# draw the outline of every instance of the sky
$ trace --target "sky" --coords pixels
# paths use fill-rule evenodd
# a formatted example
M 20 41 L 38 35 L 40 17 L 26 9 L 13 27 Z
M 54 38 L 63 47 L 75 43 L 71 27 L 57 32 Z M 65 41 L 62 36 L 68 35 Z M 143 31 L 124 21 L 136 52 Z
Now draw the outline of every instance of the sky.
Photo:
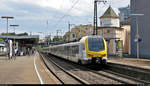
M 20 26 L 18 27 L 16 27 L 16 33 L 21 33 L 26 32 L 33 35 L 41 35 L 41 37 L 43 37 L 48 34 L 51 34 L 52 36 L 56 35 L 56 30 L 62 30 L 59 32 L 59 36 L 60 35 L 66 34 L 64 33 L 68 31 L 68 22 L 70 22 L 72 24 L 78 25 L 82 24 L 84 25 L 89 24 L 93 24 L 94 3 L 94 0 L 0 0 L 0 17 L 3 16 L 12 16 L 15 18 L 9 20 L 9 25 L 16 24 Z M 123 7 L 125 7 L 130 4 L 130 0 L 105 0 L 108 2 L 104 3 L 98 3 L 98 9 L 97 7 L 98 13 L 98 17 L 99 17 L 105 12 L 107 8 L 111 5 L 112 7 L 118 15 L 119 11 L 118 8 Z M 6 19 L 4 19 L 0 18 L 0 33 L 5 32 L 6 32 Z M 13 27 L 9 27 L 9 32 L 13 32 L 14 31 Z M 98 26 L 100 20 L 98 18 Z

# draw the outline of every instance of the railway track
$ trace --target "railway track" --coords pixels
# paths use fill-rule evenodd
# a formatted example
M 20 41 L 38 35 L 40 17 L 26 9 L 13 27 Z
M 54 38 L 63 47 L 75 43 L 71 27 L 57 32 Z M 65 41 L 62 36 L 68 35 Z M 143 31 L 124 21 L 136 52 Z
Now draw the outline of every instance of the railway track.
M 56 65 L 61 65 L 61 66 L 62 69 L 63 67 L 65 72 L 66 70 L 71 73 L 71 74 L 76 76 L 80 79 L 84 81 L 82 82 L 87 82 L 82 84 L 133 84 L 148 83 L 147 81 L 141 80 L 136 79 L 125 75 L 121 74 L 108 70 L 100 70 L 100 71 L 87 68 L 84 67 L 80 65 L 73 63 L 69 61 L 67 62 L 61 59 L 57 58 L 52 58 L 55 56 L 51 56 L 46 58 L 52 59 L 56 63 L 58 64 Z M 62 65 L 60 64 L 64 64 Z
M 123 74 L 128 76 L 128 78 L 139 81 L 139 82 L 144 83 L 150 83 L 150 76 L 149 78 L 150 74 L 149 70 L 150 72 L 150 70 L 136 67 L 124 65 L 120 64 L 108 63 L 108 70 L 105 71 L 111 72 L 115 74 L 115 72 L 119 72 L 121 76 L 122 75 L 123 77 Z
M 71 73 L 72 72 L 65 71 L 65 69 L 60 66 L 55 62 L 51 59 L 49 58 L 44 58 L 47 56 L 42 56 L 44 55 L 40 54 L 45 64 L 52 74 L 63 84 L 89 84 L 89 83 L 81 79 L 77 76 Z M 50 64 L 51 63 L 53 64 Z
M 109 77 L 113 79 L 117 79 L 116 80 L 118 79 L 122 82 L 128 84 L 139 84 L 150 83 L 149 81 L 143 80 L 140 79 L 132 76 L 132 77 L 128 75 L 127 76 L 124 70 L 124 73 L 122 73 L 119 71 L 116 72 L 116 70 L 120 70 L 116 68 L 117 69 L 111 69 L 107 68 L 109 69 L 105 68 L 105 70 L 101 71 L 96 70 L 98 71 L 92 70 L 90 70 L 97 74 L 103 75 L 104 76 Z M 110 67 L 110 66 L 109 65 L 109 67 Z M 109 75 L 110 74 L 112 75 Z M 115 76 L 112 76 L 113 75 Z

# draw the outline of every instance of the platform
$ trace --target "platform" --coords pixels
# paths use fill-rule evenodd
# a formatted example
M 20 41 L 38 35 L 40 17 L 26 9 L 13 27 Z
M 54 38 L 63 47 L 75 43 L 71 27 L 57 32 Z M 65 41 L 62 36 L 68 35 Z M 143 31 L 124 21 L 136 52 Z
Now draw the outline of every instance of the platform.
M 126 65 L 137 67 L 146 69 L 150 69 L 150 59 L 141 59 L 133 58 L 119 57 L 114 56 L 116 57 L 114 57 L 112 56 L 108 58 L 108 62 L 113 63 L 121 64 Z
M 42 61 L 39 57 L 38 53 L 34 54 L 36 55 L 28 56 L 20 56 L 16 57 L 16 59 L 7 60 L 5 56 L 2 57 L 1 55 L 0 59 L 0 84 L 57 84 L 60 82 L 57 82 L 57 81 L 53 75 L 47 70 Z M 40 78 L 39 77 L 37 73 L 38 72 L 40 76 Z M 35 67 L 36 64 L 36 69 Z M 37 72 L 36 70 L 37 68 Z M 41 82 L 42 79 L 42 83 Z M 40 79 L 41 78 L 41 81 Z

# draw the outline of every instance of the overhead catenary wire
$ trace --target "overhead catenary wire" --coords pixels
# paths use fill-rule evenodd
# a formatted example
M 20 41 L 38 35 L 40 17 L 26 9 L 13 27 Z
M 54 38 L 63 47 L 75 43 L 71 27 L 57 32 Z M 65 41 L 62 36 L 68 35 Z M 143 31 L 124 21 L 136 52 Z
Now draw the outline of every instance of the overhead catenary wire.
M 59 23 L 60 22 L 67 16 L 68 16 L 68 13 L 74 8 L 79 1 L 80 0 L 76 0 L 75 2 L 74 0 L 74 3 L 68 11 L 66 12 L 67 14 L 65 14 L 58 20 L 54 26 L 54 27 L 58 27 L 57 26 Z

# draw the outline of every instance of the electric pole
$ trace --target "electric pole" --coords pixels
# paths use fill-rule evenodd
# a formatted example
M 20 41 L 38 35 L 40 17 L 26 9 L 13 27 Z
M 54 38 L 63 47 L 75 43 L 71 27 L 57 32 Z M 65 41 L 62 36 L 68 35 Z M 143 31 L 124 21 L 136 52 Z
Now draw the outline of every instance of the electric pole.
M 68 27 L 69 31 L 68 38 L 68 43 L 70 40 L 70 22 L 68 22 Z
M 93 31 L 93 35 L 97 35 L 98 34 L 97 25 L 97 2 L 103 2 L 104 4 L 108 1 L 104 0 L 95 0 L 94 3 L 94 22 L 93 20 L 94 26 Z
M 70 31 L 71 33 L 70 28 L 72 25 L 76 25 L 74 24 L 70 24 L 69 20 L 68 23 L 68 28 L 69 32 L 68 37 L 68 43 L 70 40 Z
M 18 27 L 20 25 L 9 25 L 12 26 L 14 30 L 14 35 L 15 33 L 15 27 Z
M 58 35 L 59 31 L 62 31 L 60 30 L 56 30 L 56 37 L 58 42 L 59 36 Z

